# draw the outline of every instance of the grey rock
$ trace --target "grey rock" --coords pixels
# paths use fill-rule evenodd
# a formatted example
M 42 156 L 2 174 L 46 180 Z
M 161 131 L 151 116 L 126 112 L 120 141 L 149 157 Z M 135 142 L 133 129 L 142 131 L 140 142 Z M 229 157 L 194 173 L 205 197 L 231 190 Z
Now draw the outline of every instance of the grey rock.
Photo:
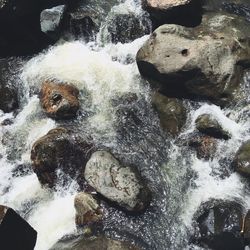
M 230 136 L 229 132 L 222 128 L 221 124 L 217 121 L 215 117 L 214 117 L 210 114 L 203 114 L 198 117 L 195 122 L 196 124 L 196 128 L 202 133 L 211 136 L 215 138 L 227 140 L 230 139 L 231 135 Z
M 116 203 L 121 207 L 129 211 L 140 211 L 144 209 L 148 204 L 150 200 L 150 193 L 147 187 L 144 185 L 139 176 L 131 167 L 123 167 L 110 153 L 103 151 L 98 151 L 93 153 L 89 161 L 87 162 L 84 175 L 86 180 L 90 186 L 92 186 L 97 192 L 101 194 L 109 200 Z
M 154 92 L 152 99 L 152 103 L 154 107 L 158 113 L 160 119 L 161 127 L 167 132 L 174 136 L 176 136 L 181 130 L 186 121 L 186 110 L 181 100 L 179 100 L 175 98 L 169 98 L 161 94 L 156 92 L 155 94 Z
M 152 85 L 166 95 L 172 97 L 182 97 L 199 100 L 202 99 L 209 100 L 216 104 L 223 106 L 229 104 L 236 98 L 239 85 L 244 69 L 249 68 L 250 64 L 250 26 L 245 20 L 235 16 L 218 14 L 209 14 L 204 16 L 202 24 L 195 28 L 187 28 L 176 25 L 164 25 L 155 30 L 149 39 L 137 53 L 137 62 L 140 72 Z
M 62 21 L 63 20 L 63 16 L 65 12 L 66 6 L 64 5 L 60 5 L 50 9 L 46 9 L 41 12 L 40 17 L 40 23 L 42 32 L 43 32 L 49 35 L 55 36 L 59 29 Z

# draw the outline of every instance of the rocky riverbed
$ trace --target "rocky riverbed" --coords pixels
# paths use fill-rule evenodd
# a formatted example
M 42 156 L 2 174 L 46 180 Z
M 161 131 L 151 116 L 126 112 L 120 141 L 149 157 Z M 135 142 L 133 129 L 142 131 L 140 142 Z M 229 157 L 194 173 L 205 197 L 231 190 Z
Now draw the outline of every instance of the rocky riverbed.
M 250 244 L 250 129 L 249 95 L 250 73 L 250 6 L 247 0 L 218 1 L 214 0 L 125 0 L 99 1 L 39 0 L 34 4 L 31 0 L 16 1 L 0 0 L 0 181 L 0 237 L 3 250 L 15 250 L 22 237 L 24 245 L 22 249 L 45 250 L 49 249 L 142 250 L 189 249 L 242 250 Z M 21 235 L 16 232 L 19 227 L 23 230 Z

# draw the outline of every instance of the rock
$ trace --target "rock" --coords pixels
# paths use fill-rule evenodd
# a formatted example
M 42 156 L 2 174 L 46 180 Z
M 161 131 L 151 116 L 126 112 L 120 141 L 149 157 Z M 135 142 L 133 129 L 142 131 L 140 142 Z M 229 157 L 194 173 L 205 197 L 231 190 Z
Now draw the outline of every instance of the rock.
M 89 158 L 94 145 L 87 139 L 79 136 L 72 131 L 68 129 L 62 128 L 57 128 L 51 130 L 44 136 L 37 140 L 34 144 L 31 151 L 31 155 L 32 165 L 34 172 L 36 173 L 41 184 L 47 184 L 51 187 L 53 187 L 57 180 L 56 170 L 60 169 L 60 170 L 76 180 L 78 174 L 80 174 Z
M 60 4 L 64 4 L 66 0 L 39 0 L 35 1 L 27 0 L 2 0 L 0 6 L 0 57 L 15 56 L 24 56 L 39 52 L 43 49 L 52 44 L 54 41 L 50 39 L 41 31 L 40 26 L 40 13 L 43 9 L 52 7 Z
M 183 104 L 180 100 L 173 98 L 169 98 L 161 94 L 156 92 L 153 96 L 152 99 L 152 103 L 159 115 L 161 126 L 165 131 L 175 136 L 180 132 L 182 128 L 186 121 L 186 110 Z
M 15 122 L 11 119 L 8 118 L 6 119 L 1 122 L 1 126 L 6 126 L 11 125 Z
M 202 24 L 195 28 L 187 28 L 176 25 L 164 25 L 155 30 L 149 39 L 137 53 L 137 62 L 140 72 L 151 84 L 155 88 L 165 95 L 171 97 L 181 97 L 198 100 L 209 100 L 214 103 L 223 106 L 230 104 L 235 100 L 244 68 L 249 68 L 250 64 L 250 27 L 244 19 L 232 15 L 210 14 L 204 16 Z
M 241 236 L 242 219 L 243 215 L 243 210 L 241 205 L 235 202 L 224 201 L 220 200 L 214 200 L 204 203 L 201 207 L 196 215 L 200 214 L 199 215 L 196 220 L 198 224 L 199 233 L 193 242 L 200 245 L 205 248 L 209 247 L 207 248 L 214 250 L 244 250 L 244 244 L 243 239 Z
M 250 177 L 250 140 L 244 142 L 241 147 L 240 147 L 236 153 L 236 154 L 232 163 L 233 169 L 240 174 L 247 177 Z
M 225 130 L 222 127 L 216 119 L 216 118 L 209 114 L 202 114 L 195 120 L 196 128 L 202 133 L 208 135 L 215 138 L 227 140 L 231 138 L 230 133 Z
M 72 236 L 74 235 L 65 237 L 55 244 L 50 250 L 56 250 L 60 249 L 65 250 L 140 250 L 139 248 L 131 244 L 131 243 L 120 241 L 109 239 L 104 236 L 93 237 L 89 238 L 84 238 L 81 236 Z
M 202 159 L 207 160 L 213 159 L 214 156 L 217 148 L 217 141 L 212 137 L 204 135 L 193 134 L 189 137 L 188 141 L 188 145 L 196 150 L 197 156 L 198 159 Z
M 143 183 L 141 179 L 134 169 L 130 167 L 123 167 L 110 153 L 103 151 L 98 151 L 93 153 L 89 161 L 87 162 L 84 175 L 87 182 L 91 186 L 99 193 L 109 200 L 116 203 L 121 207 L 129 211 L 140 211 L 144 210 L 149 203 L 150 199 L 150 193 L 147 187 Z
M 245 216 L 244 216 L 242 228 L 241 232 L 246 244 L 249 245 L 250 243 L 250 210 L 248 210 Z
M 12 250 L 17 249 L 33 250 L 35 246 L 37 237 L 37 232 L 22 218 L 12 209 L 5 206 L 0 205 L 0 236 L 1 248 L 4 249 L 8 249 Z
M 40 96 L 41 103 L 44 110 L 49 117 L 57 119 L 67 119 L 75 117 L 80 105 L 78 98 L 79 94 L 79 90 L 73 85 L 56 83 L 47 81 L 43 83 Z
M 74 202 L 74 204 L 76 211 L 75 221 L 77 226 L 82 226 L 96 223 L 97 222 L 101 221 L 103 216 L 101 208 L 97 200 L 90 194 L 83 192 L 76 194 L 76 196 Z
M 46 9 L 42 11 L 40 15 L 40 19 L 41 31 L 54 38 L 57 40 L 59 37 L 60 33 L 59 31 L 62 24 L 63 16 L 65 12 L 66 8 L 66 6 L 64 5 L 60 5 L 50 9 Z
M 11 112 L 17 109 L 19 105 L 18 104 L 18 90 L 16 84 L 15 77 L 13 76 L 14 68 L 14 60 L 2 59 L 0 59 L 0 109 L 5 112 Z
M 65 36 L 68 37 L 72 37 L 76 39 L 83 39 L 86 41 L 94 40 L 95 36 L 101 27 L 101 23 L 106 19 L 107 14 L 110 10 L 117 2 L 117 0 L 103 1 L 80 0 L 78 1 L 70 1 L 68 4 L 68 9 L 64 21 L 64 29 L 66 33 Z
M 184 26 L 193 27 L 199 25 L 201 21 L 202 15 L 202 5 L 200 0 L 142 0 L 142 4 L 143 8 L 149 12 L 151 16 L 155 28 L 163 24 L 169 23 L 182 25 Z
M 115 15 L 112 15 L 107 24 L 108 28 L 107 29 L 111 39 L 112 43 L 118 43 L 116 42 L 126 43 L 130 42 L 145 35 L 150 33 L 151 27 L 151 25 L 149 21 L 146 17 L 136 16 L 132 14 L 128 13 L 122 14 L 119 13 Z

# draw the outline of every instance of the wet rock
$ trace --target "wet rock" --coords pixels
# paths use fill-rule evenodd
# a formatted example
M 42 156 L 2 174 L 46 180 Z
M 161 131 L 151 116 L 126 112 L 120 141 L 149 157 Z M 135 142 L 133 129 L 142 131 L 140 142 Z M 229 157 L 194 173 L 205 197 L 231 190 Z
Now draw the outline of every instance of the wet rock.
M 50 36 L 56 40 L 59 38 L 60 32 L 60 26 L 61 28 L 64 12 L 65 14 L 66 6 L 64 5 L 60 5 L 50 9 L 46 9 L 42 11 L 40 15 L 40 19 L 41 31 L 45 33 Z
M 8 119 L 3 120 L 1 123 L 2 126 L 5 126 L 12 125 L 14 121 L 12 119 L 6 118 Z
M 247 177 L 250 177 L 250 140 L 244 142 L 237 152 L 234 158 L 232 165 L 234 170 L 240 174 Z
M 143 0 L 142 3 L 143 8 L 149 12 L 153 21 L 155 28 L 163 24 L 170 23 L 177 24 L 190 27 L 196 26 L 200 24 L 202 16 L 202 5 L 200 0 Z
M 66 37 L 72 37 L 78 39 L 85 39 L 85 41 L 89 41 L 94 39 L 101 26 L 101 24 L 106 18 L 107 14 L 110 10 L 117 2 L 116 0 L 104 1 L 82 0 L 77 1 L 70 1 L 68 4 L 68 9 L 64 21 L 64 28 Z
M 227 140 L 231 138 L 230 134 L 226 130 L 222 128 L 221 124 L 216 120 L 216 118 L 209 114 L 202 114 L 195 120 L 196 128 L 202 133 L 208 135 L 215 138 Z
M 78 98 L 79 94 L 79 90 L 73 85 L 57 83 L 47 81 L 43 83 L 40 96 L 41 103 L 44 110 L 49 117 L 57 119 L 67 119 L 75 117 L 80 105 Z
M 106 236 L 101 236 L 88 238 L 84 238 L 81 236 L 75 236 L 71 235 L 73 236 L 68 236 L 63 238 L 53 246 L 50 250 L 55 250 L 59 249 L 66 250 L 139 250 L 139 248 L 130 243 L 121 241 L 114 240 L 104 237 Z
M 160 119 L 161 127 L 167 132 L 175 136 L 180 132 L 182 128 L 186 121 L 186 110 L 181 100 L 180 100 L 173 98 L 169 98 L 161 94 L 156 92 L 153 96 L 152 99 L 152 103 L 154 107 L 158 113 Z
M 36 53 L 54 42 L 46 36 L 40 29 L 40 12 L 46 8 L 50 8 L 57 5 L 65 3 L 65 0 L 57 0 L 53 1 L 47 0 L 39 0 L 35 1 L 27 0 L 6 0 L 0 2 L 0 56 L 4 56 L 29 55 Z
M 118 43 L 116 42 L 126 43 L 130 42 L 145 35 L 150 33 L 151 27 L 151 25 L 149 21 L 146 17 L 138 17 L 131 14 L 122 14 L 118 13 L 118 14 L 112 16 L 108 22 L 107 27 L 108 25 L 108 31 L 111 37 L 112 44 L 113 43 Z
M 206 160 L 213 159 L 215 153 L 217 148 L 217 140 L 212 137 L 204 135 L 200 135 L 195 133 L 190 136 L 189 137 L 188 141 L 188 145 L 193 148 L 194 148 L 197 154 L 197 158 Z
M 214 103 L 223 106 L 230 104 L 234 101 L 244 69 L 250 67 L 250 36 L 250 28 L 247 22 L 239 17 L 229 15 L 211 14 L 204 16 L 202 24 L 195 28 L 187 28 L 176 25 L 164 25 L 155 30 L 149 39 L 137 53 L 137 62 L 140 72 L 151 84 L 155 88 L 167 96 L 172 97 L 181 97 L 199 100 L 209 100 Z
M 83 138 L 76 134 L 72 131 L 68 129 L 62 128 L 51 129 L 47 134 L 36 141 L 33 146 L 31 151 L 31 155 L 32 165 L 34 172 L 36 173 L 41 184 L 47 184 L 51 187 L 53 187 L 57 180 L 57 176 L 56 171 L 59 169 L 66 174 L 75 179 L 76 179 L 78 175 L 83 169 L 90 156 L 93 145 L 88 138 Z
M 198 225 L 199 233 L 197 233 L 196 237 L 193 241 L 197 244 L 203 247 L 207 247 L 213 250 L 244 250 L 244 244 L 243 239 L 241 236 L 241 232 L 243 212 L 242 206 L 236 202 L 225 201 L 221 200 L 213 200 L 202 204 L 202 205 L 196 215 L 196 221 Z
M 76 211 L 75 221 L 77 226 L 81 226 L 93 224 L 101 221 L 103 216 L 101 208 L 98 201 L 90 194 L 83 192 L 76 194 L 76 196 L 74 202 L 74 204 Z
M 35 246 L 37 237 L 37 232 L 22 218 L 12 209 L 5 206 L 0 205 L 0 236 L 1 248 L 4 249 L 8 249 L 12 250 L 17 249 L 22 249 L 33 250 Z
M 248 210 L 244 217 L 243 222 L 242 228 L 241 232 L 246 244 L 249 245 L 250 243 L 250 210 Z
M 103 151 L 98 151 L 93 154 L 88 162 L 87 162 L 84 175 L 87 182 L 91 186 L 99 193 L 109 200 L 116 203 L 121 207 L 129 211 L 140 211 L 144 210 L 150 201 L 150 193 L 148 189 L 142 181 L 138 174 L 135 170 L 130 167 L 125 167 L 120 164 L 110 153 Z

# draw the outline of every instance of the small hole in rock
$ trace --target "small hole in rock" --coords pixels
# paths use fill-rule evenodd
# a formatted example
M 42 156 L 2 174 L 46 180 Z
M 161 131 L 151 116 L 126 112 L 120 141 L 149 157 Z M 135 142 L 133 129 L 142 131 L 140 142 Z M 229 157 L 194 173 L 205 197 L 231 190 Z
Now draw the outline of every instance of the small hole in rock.
M 188 49 L 183 49 L 181 52 L 182 56 L 188 56 L 189 52 Z

